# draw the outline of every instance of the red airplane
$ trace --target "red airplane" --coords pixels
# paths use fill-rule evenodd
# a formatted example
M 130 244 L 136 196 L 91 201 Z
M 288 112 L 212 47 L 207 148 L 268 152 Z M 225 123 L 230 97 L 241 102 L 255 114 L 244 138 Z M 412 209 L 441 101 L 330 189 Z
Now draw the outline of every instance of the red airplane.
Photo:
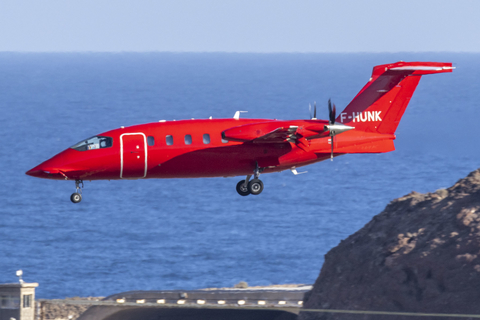
M 240 111 L 236 111 L 234 118 L 170 121 L 162 121 L 111 130 L 81 141 L 25 173 L 38 178 L 75 180 L 76 192 L 71 195 L 71 202 L 78 203 L 82 198 L 83 180 L 220 177 L 247 176 L 237 183 L 236 190 L 242 196 L 261 194 L 264 187 L 258 176 L 262 173 L 278 172 L 288 169 L 298 175 L 297 168 L 338 156 L 353 153 L 382 153 L 394 150 L 395 131 L 422 75 L 450 72 L 454 69 L 451 63 L 423 62 L 401 62 L 375 66 L 370 80 L 337 117 L 335 105 L 329 104 L 329 120 L 316 120 L 316 106 L 312 118 L 308 120 L 240 119 Z

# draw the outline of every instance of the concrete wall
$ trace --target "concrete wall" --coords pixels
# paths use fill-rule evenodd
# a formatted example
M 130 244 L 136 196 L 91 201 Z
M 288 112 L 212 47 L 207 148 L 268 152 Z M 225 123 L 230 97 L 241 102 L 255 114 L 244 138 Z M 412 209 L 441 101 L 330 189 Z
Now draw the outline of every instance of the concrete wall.
M 303 300 L 304 290 L 276 290 L 272 289 L 266 290 L 243 289 L 227 290 L 217 290 L 169 291 L 133 291 L 120 293 L 107 297 L 97 305 L 91 307 L 77 319 L 80 320 L 135 320 L 140 319 L 144 320 L 155 319 L 183 320 L 222 320 L 226 319 L 233 320 L 295 320 L 301 307 L 299 303 Z
M 136 320 L 141 319 L 145 320 L 150 319 L 188 320 L 223 320 L 227 319 L 232 320 L 294 320 L 298 317 L 296 314 L 280 310 L 276 311 L 268 310 L 250 310 L 228 309 L 218 309 L 184 308 L 166 308 L 130 307 L 123 307 L 93 306 L 78 319 L 80 320 Z

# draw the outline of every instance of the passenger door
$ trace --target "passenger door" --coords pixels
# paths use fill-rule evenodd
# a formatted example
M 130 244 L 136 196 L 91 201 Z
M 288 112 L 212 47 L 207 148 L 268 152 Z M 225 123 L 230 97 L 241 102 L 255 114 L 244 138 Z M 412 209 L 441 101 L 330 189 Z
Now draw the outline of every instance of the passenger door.
M 120 175 L 120 179 L 138 179 L 146 177 L 147 169 L 147 143 L 145 134 L 141 133 L 125 133 L 120 136 L 120 160 L 121 164 Z

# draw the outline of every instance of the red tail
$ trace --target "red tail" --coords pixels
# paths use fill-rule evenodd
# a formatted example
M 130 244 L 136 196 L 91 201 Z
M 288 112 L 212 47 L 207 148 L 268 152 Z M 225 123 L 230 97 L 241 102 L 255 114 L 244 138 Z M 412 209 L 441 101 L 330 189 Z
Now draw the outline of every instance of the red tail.
M 397 63 L 375 66 L 370 80 L 343 111 L 337 117 L 336 122 L 342 123 L 353 127 L 357 130 L 389 134 L 393 134 L 397 128 L 400 121 L 422 75 L 448 72 L 452 72 L 452 63 L 424 62 L 397 62 Z

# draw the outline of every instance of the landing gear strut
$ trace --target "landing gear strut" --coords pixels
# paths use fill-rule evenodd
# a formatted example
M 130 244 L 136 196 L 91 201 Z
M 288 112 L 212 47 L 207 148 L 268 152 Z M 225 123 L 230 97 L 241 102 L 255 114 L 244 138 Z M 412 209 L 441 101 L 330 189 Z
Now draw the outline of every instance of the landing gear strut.
M 247 175 L 246 179 L 238 182 L 236 188 L 237 192 L 242 196 L 246 196 L 250 194 L 254 195 L 258 195 L 263 191 L 264 187 L 263 182 L 259 179 L 258 178 L 260 174 L 263 170 L 263 168 L 259 168 L 258 163 L 259 162 L 256 162 L 256 166 L 254 172 L 254 179 L 250 180 L 251 176 L 253 175 Z
M 79 203 L 82 199 L 82 188 L 84 187 L 83 182 L 83 180 L 76 180 L 75 183 L 76 188 L 76 192 L 71 195 L 70 200 L 74 203 Z M 81 188 L 80 186 L 81 183 Z

